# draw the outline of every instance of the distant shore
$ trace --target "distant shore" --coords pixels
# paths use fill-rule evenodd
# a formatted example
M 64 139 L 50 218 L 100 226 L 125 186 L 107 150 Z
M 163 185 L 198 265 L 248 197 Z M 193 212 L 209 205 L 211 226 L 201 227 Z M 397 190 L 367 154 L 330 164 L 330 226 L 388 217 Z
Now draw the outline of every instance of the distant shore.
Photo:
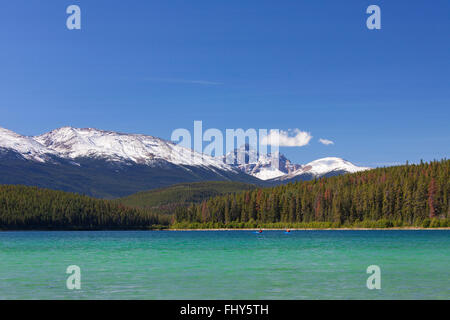
M 367 230 L 450 230 L 450 227 L 434 228 L 412 227 L 396 227 L 392 228 L 288 228 L 284 229 L 276 228 L 260 228 L 262 229 L 256 228 L 222 228 L 200 229 L 165 229 L 162 231 L 260 231 L 258 230 L 267 231 L 284 231 L 288 230 L 293 231 L 303 231 L 326 230 L 334 230 L 338 231 L 341 230 L 345 231 L 358 230 L 362 231 Z
M 383 230 L 450 230 L 450 227 L 433 228 L 413 227 L 394 227 L 392 228 L 260 228 L 229 228 L 191 229 L 184 229 L 180 228 L 174 229 L 167 228 L 163 229 L 147 229 L 143 228 L 141 229 L 137 228 L 133 229 L 133 228 L 126 229 L 114 228 L 110 229 L 106 228 L 96 229 L 54 229 L 50 228 L 46 229 L 45 228 L 39 229 L 0 229 L 0 233 L 3 232 L 24 232 L 28 231 L 32 232 L 47 231 L 66 232 L 81 231 L 85 232 L 88 231 L 260 231 L 258 230 L 267 231 L 284 231 L 288 230 L 293 231 L 356 231 Z

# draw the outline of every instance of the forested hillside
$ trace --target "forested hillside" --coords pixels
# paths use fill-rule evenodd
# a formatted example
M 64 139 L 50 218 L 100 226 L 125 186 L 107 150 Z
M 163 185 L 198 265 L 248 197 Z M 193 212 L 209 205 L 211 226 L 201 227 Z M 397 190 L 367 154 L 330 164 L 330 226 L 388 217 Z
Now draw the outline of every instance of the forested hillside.
M 247 183 L 263 185 L 264 183 L 256 178 L 240 172 L 225 172 L 219 173 L 200 167 L 180 167 L 169 164 L 153 167 L 138 164 L 126 165 L 119 163 L 106 161 L 102 159 L 76 159 L 79 166 L 68 160 L 56 158 L 57 163 L 50 162 L 44 163 L 22 160 L 19 154 L 11 152 L 2 152 L 0 146 L 0 184 L 25 185 L 77 193 L 104 199 L 111 199 L 128 196 L 140 191 L 166 187 L 181 183 L 208 181 L 241 181 Z
M 24 186 L 0 186 L 0 229 L 81 229 L 85 230 L 106 229 L 137 229 L 160 228 L 168 225 L 170 217 L 162 216 L 143 210 L 126 207 L 114 201 L 96 199 L 72 193 Z
M 118 199 L 124 205 L 133 207 L 149 209 L 156 212 L 168 214 L 172 214 L 177 206 L 187 206 L 192 203 L 198 203 L 210 198 L 220 195 L 234 193 L 247 190 L 256 189 L 255 185 L 238 182 L 224 181 L 210 181 L 208 182 L 182 183 L 167 187 L 140 192 L 124 198 Z
M 0 230 L 17 229 L 58 229 L 62 230 L 133 229 L 188 228 L 249 228 L 260 227 L 289 228 L 390 227 L 418 226 L 423 227 L 449 227 L 450 159 L 428 163 L 383 168 L 335 177 L 258 189 L 248 185 L 233 185 L 214 182 L 195 185 L 179 185 L 172 188 L 160 190 L 161 194 L 143 193 L 129 199 L 129 207 L 118 200 L 102 200 L 76 194 L 33 187 L 0 185 Z M 160 214 L 151 207 L 163 204 L 172 208 L 171 214 Z M 200 201 L 217 192 L 227 194 Z M 138 204 L 145 204 L 140 209 Z
M 449 178 L 450 160 L 434 161 L 434 162 L 383 168 L 335 177 L 278 186 L 273 188 L 257 189 L 230 195 L 220 196 L 190 207 L 177 209 L 174 227 L 183 228 L 210 227 L 255 227 L 259 226 L 272 227 L 343 227 L 347 226 L 360 227 L 382 227 L 405 226 L 442 227 L 448 226 L 449 212 L 449 195 L 450 183 Z

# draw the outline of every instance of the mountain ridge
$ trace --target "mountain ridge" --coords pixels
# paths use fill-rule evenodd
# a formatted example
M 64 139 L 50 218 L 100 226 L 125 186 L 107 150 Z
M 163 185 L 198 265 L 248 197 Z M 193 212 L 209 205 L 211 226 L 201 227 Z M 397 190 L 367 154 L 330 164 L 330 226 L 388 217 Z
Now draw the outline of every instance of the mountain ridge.
M 131 134 L 87 128 L 62 127 L 37 136 L 24 136 L 0 127 L 0 184 L 20 184 L 80 193 L 96 197 L 107 198 L 123 197 L 136 192 L 169 186 L 178 183 L 209 181 L 234 181 L 267 186 L 298 180 L 309 180 L 324 176 L 341 174 L 361 169 L 340 158 L 333 158 L 335 164 L 347 163 L 347 166 L 328 164 L 328 171 L 323 159 L 314 160 L 313 166 L 294 164 L 279 152 L 273 160 L 270 155 L 257 155 L 257 160 L 250 163 L 225 163 L 226 156 L 219 158 L 202 154 L 157 137 L 140 134 Z M 278 168 L 272 165 L 274 160 L 279 161 Z
M 286 156 L 278 152 L 274 154 L 260 154 L 248 144 L 235 149 L 224 156 L 223 159 L 239 170 L 265 181 L 272 181 L 272 182 L 292 180 L 307 180 L 340 173 L 351 173 L 372 169 L 368 167 L 359 167 L 344 159 L 336 157 L 328 157 L 317 159 L 306 164 L 296 164 L 287 159 Z

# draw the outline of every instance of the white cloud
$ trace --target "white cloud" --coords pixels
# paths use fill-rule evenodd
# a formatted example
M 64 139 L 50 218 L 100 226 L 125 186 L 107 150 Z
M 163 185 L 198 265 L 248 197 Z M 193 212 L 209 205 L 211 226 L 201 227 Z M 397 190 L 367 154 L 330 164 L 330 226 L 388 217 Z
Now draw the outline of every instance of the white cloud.
M 301 147 L 309 144 L 309 142 L 312 138 L 311 133 L 302 131 L 299 129 L 294 129 L 286 131 L 280 130 L 271 130 L 269 134 L 261 139 L 261 144 L 266 145 L 274 145 L 278 140 L 279 146 L 290 147 Z
M 323 139 L 321 138 L 320 137 L 319 142 L 325 145 L 332 145 L 335 143 L 332 141 L 327 139 Z

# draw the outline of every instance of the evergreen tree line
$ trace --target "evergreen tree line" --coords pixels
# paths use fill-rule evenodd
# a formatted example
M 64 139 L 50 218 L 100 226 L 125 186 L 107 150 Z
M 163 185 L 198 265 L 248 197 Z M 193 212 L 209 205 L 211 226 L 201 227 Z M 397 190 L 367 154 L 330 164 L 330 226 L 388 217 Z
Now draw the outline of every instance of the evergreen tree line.
M 141 209 L 127 207 L 115 201 L 107 200 L 102 200 L 76 194 L 34 187 L 3 185 L 0 188 L 0 229 L 80 229 L 84 230 L 107 229 L 143 229 L 167 227 L 170 221 L 170 217 L 160 215 Z
M 216 197 L 188 207 L 177 207 L 175 214 L 174 228 L 241 227 L 349 227 L 399 227 L 403 226 L 444 227 L 449 226 L 449 193 L 450 183 L 449 179 L 450 159 L 440 161 L 384 168 L 311 181 L 292 183 L 271 188 L 257 189 Z
M 214 197 L 199 203 L 185 204 L 175 206 L 173 215 L 161 214 L 151 208 L 133 207 L 121 204 L 120 200 L 101 200 L 77 194 L 25 186 L 0 185 L 0 229 L 57 229 L 62 230 L 135 229 L 186 228 L 216 228 L 271 227 L 278 228 L 381 227 L 419 226 L 424 227 L 450 227 L 449 218 L 449 179 L 450 159 L 412 165 L 383 168 L 335 177 L 318 179 L 313 181 L 297 182 L 270 188 L 251 189 Z M 173 199 L 176 204 L 180 199 Z

